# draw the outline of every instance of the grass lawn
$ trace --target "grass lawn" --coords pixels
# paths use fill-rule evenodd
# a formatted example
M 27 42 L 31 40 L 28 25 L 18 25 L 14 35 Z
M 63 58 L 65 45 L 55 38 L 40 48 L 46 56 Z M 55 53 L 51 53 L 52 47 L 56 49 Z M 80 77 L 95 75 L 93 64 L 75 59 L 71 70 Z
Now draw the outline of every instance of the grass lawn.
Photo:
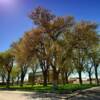
M 78 90 L 88 89 L 89 88 L 97 86 L 93 84 L 94 85 L 86 84 L 81 85 L 77 84 L 67 84 L 65 85 L 59 85 L 57 90 L 55 91 L 53 91 L 52 85 L 49 85 L 45 87 L 42 85 L 33 85 L 35 86 L 29 85 L 24 85 L 23 87 L 17 86 L 10 86 L 10 89 L 13 90 L 27 91 L 31 91 L 40 92 L 50 92 L 63 93 L 71 93 Z M 0 90 L 1 88 L 2 90 L 7 88 L 5 87 L 7 86 L 0 86 Z

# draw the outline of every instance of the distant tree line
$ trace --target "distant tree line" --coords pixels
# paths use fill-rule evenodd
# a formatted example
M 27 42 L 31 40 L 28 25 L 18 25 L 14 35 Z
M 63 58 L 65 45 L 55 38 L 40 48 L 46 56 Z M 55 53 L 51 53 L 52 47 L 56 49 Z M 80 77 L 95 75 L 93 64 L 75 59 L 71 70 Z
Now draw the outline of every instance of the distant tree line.
M 98 26 L 96 23 L 89 21 L 77 21 L 71 16 L 57 16 L 47 9 L 40 7 L 38 7 L 33 10 L 29 16 L 30 19 L 32 20 L 35 27 L 29 31 L 25 32 L 24 36 L 16 42 L 12 43 L 11 47 L 8 51 L 2 52 L 0 54 L 0 74 L 3 84 L 6 80 L 7 87 L 9 87 L 11 81 L 13 86 L 15 79 L 18 85 L 20 81 L 20 85 L 23 86 L 25 76 L 29 68 L 32 70 L 33 74 L 33 83 L 31 84 L 34 84 L 34 80 L 36 71 L 38 69 L 38 65 L 41 68 L 43 76 L 43 85 L 47 87 L 47 80 L 49 71 L 51 68 L 53 72 L 52 83 L 54 88 L 56 89 L 59 83 L 59 74 L 61 73 L 63 84 L 64 84 L 68 83 L 68 79 L 71 74 L 74 73 L 78 73 L 79 79 L 79 83 L 82 84 L 82 72 L 87 73 L 90 81 L 90 84 L 92 84 L 92 75 L 94 72 L 95 76 L 96 83 L 98 86 L 99 82 L 98 74 L 98 70 L 100 63 L 100 35 L 97 30 Z

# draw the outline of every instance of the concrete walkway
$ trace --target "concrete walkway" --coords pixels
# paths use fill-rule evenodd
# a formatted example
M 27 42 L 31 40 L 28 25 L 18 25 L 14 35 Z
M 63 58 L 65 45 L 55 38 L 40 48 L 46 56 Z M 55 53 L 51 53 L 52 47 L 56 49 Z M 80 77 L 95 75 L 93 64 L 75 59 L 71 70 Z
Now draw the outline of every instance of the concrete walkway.
M 0 91 L 0 100 L 28 100 L 30 99 L 23 94 L 25 93 L 14 93 L 10 91 L 2 91 L 4 92 Z
M 41 93 L 29 92 L 15 91 L 0 91 L 0 100 L 66 100 L 66 97 L 67 99 L 69 95 L 67 94 L 60 94 L 62 95 L 51 93 Z
M 78 93 L 76 93 L 78 94 L 74 96 L 67 100 L 100 100 L 100 87 L 95 87 L 93 88 L 81 91 Z
M 29 92 L 15 91 L 0 91 L 0 100 L 100 100 L 100 87 L 96 87 L 94 88 L 93 88 L 81 91 L 71 94 L 62 94 L 58 95 L 60 94 L 48 93 L 41 93 Z

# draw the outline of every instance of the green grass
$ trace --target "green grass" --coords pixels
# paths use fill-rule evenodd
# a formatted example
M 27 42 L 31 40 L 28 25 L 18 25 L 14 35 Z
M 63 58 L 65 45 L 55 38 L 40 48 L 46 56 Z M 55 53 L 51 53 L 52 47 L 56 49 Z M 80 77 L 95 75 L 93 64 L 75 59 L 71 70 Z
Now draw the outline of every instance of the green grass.
M 64 85 L 60 85 L 58 90 L 60 91 L 57 91 L 61 93 L 66 92 L 64 93 L 69 92 L 73 92 L 78 90 L 82 90 L 86 89 L 97 86 L 98 85 L 92 84 L 94 85 L 86 84 L 81 85 L 77 84 L 68 84 Z
M 63 93 L 69 93 L 79 90 L 87 89 L 93 87 L 97 86 L 93 84 L 94 85 L 86 84 L 81 85 L 77 84 L 67 84 L 65 85 L 59 85 L 57 90 L 55 91 L 53 91 L 52 85 L 49 85 L 45 87 L 42 85 L 33 85 L 35 86 L 27 85 L 22 86 L 24 87 L 16 86 L 10 86 L 10 89 L 15 90 L 25 91 L 29 91 L 42 92 L 50 92 Z M 6 89 L 6 86 L 0 86 L 0 89 Z

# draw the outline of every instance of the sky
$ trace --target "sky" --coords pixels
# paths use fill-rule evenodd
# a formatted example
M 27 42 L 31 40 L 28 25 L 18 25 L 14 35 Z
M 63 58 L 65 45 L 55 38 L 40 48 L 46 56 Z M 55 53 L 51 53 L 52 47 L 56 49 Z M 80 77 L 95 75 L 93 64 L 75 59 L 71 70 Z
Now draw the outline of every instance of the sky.
M 100 21 L 100 0 L 0 0 L 0 52 L 7 50 L 14 41 L 16 41 L 23 36 L 24 32 L 25 32 L 33 28 L 34 26 L 34 25 L 31 20 L 30 20 L 28 16 L 31 12 L 32 10 L 38 6 L 41 6 L 46 8 L 50 10 L 55 14 L 59 16 L 74 16 L 76 20 L 80 21 L 81 20 L 87 20 L 97 22 L 99 25 Z M 99 32 L 99 27 L 98 30 Z

